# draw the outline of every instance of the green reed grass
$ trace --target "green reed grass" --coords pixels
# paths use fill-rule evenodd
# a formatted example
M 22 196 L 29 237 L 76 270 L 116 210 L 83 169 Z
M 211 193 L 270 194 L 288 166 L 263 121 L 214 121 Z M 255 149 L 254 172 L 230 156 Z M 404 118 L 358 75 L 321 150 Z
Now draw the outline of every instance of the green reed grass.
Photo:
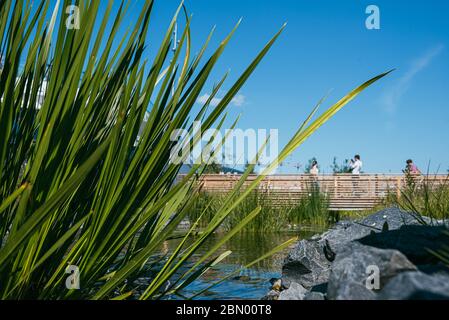
M 322 228 L 328 226 L 332 221 L 332 217 L 329 212 L 328 207 L 329 203 L 327 197 L 316 188 L 311 188 L 307 194 L 298 201 L 280 200 L 273 196 L 265 192 L 255 191 L 248 195 L 233 211 L 224 222 L 222 226 L 223 231 L 230 230 L 236 226 L 246 216 L 257 207 L 260 207 L 260 213 L 249 223 L 242 230 L 246 232 L 277 232 L 298 229 L 305 226 L 309 227 L 314 226 Z M 223 195 L 204 192 L 197 198 L 189 211 L 188 216 L 191 222 L 197 221 L 199 217 L 199 212 L 203 212 L 198 224 L 199 229 L 207 225 L 214 215 L 216 209 L 224 199 Z
M 449 174 L 442 183 L 436 183 L 429 174 L 421 176 L 407 174 L 406 179 L 406 187 L 401 190 L 400 198 L 394 195 L 390 195 L 390 201 L 404 210 L 408 212 L 421 224 L 426 225 L 436 226 L 440 225 L 448 227 L 449 215 Z M 449 266 L 449 231 L 444 232 L 447 239 L 442 249 L 437 252 L 430 251 L 445 264 Z
M 226 74 L 214 85 L 209 99 L 196 114 L 192 111 L 211 74 L 238 26 L 207 56 L 212 32 L 196 55 L 192 53 L 191 19 L 182 5 L 178 8 L 159 44 L 147 42 L 154 1 L 143 1 L 132 6 L 133 13 L 137 13 L 132 25 L 124 25 L 124 18 L 131 8 L 129 1 L 123 1 L 115 12 L 113 0 L 107 2 L 105 11 L 100 12 L 100 1 L 80 0 L 58 0 L 52 9 L 50 0 L 35 1 L 0 1 L 0 52 L 5 62 L 0 74 L 0 299 L 123 299 L 135 297 L 135 282 L 143 277 L 147 279 L 138 299 L 158 299 L 177 293 L 222 260 L 230 253 L 219 254 L 217 250 L 260 213 L 261 207 L 255 208 L 191 264 L 192 257 L 277 164 L 273 164 L 242 192 L 241 187 L 254 166 L 249 167 L 237 185 L 215 209 L 213 216 L 194 241 L 188 241 L 196 229 L 195 225 L 184 234 L 177 248 L 164 258 L 162 266 L 153 259 L 161 254 L 164 242 L 172 238 L 198 195 L 194 190 L 195 177 L 202 174 L 207 164 L 196 165 L 182 181 L 175 183 L 180 167 L 170 162 L 170 155 L 176 145 L 169 139 L 177 129 L 184 128 L 192 132 L 193 120 L 203 120 L 202 132 L 213 126 L 220 128 L 224 121 L 228 105 L 248 79 L 285 28 L 279 30 L 229 88 L 217 106 L 212 108 L 209 104 L 225 84 Z M 278 161 L 282 162 L 325 122 L 366 88 L 388 73 L 384 73 L 368 81 L 352 91 L 312 121 L 317 106 L 279 155 Z M 66 29 L 64 9 L 73 3 L 80 8 L 80 29 Z M 67 265 L 77 265 L 80 271 L 81 290 L 68 290 L 65 286 Z M 177 21 L 182 29 L 180 40 L 174 55 L 169 54 L 172 47 L 171 37 Z M 263 259 L 293 242 L 293 238 L 259 258 Z M 46 90 L 41 106 L 37 108 L 39 94 L 45 82 Z M 152 51 L 152 60 L 147 59 L 148 49 Z M 142 129 L 146 111 L 149 119 Z M 196 145 L 199 139 L 195 136 L 190 143 Z
M 443 183 L 436 183 L 431 175 L 419 176 L 407 174 L 406 179 L 406 186 L 401 190 L 400 197 L 394 195 L 390 195 L 389 202 L 393 203 L 406 211 L 411 213 L 418 221 L 424 224 L 429 224 L 423 217 L 427 217 L 430 218 L 430 224 L 439 224 L 439 220 L 445 220 L 449 219 L 449 176 L 447 176 Z

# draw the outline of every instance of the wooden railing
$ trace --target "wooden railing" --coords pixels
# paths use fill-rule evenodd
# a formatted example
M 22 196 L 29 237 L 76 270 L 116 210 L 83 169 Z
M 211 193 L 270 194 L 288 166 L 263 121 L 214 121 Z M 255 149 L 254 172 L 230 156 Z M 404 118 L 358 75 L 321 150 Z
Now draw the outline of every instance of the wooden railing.
M 258 190 L 267 193 L 274 199 L 281 203 L 286 202 L 293 203 L 303 197 L 309 195 L 313 187 L 319 187 L 320 192 L 326 194 L 329 200 L 329 205 L 331 210 L 339 211 L 344 210 L 359 210 L 370 209 L 381 203 L 390 194 L 395 194 L 400 197 L 401 191 L 408 183 L 406 178 L 403 174 L 399 175 L 370 174 L 354 175 L 349 174 L 321 175 L 315 176 L 303 174 L 304 175 L 274 175 L 266 177 L 260 185 Z M 205 175 L 200 180 L 204 192 L 223 193 L 232 189 L 237 181 L 240 179 L 240 175 Z M 440 185 L 445 183 L 449 183 L 447 175 L 434 175 L 426 177 L 420 176 L 413 177 L 413 182 L 419 186 L 425 179 L 432 185 Z M 257 177 L 254 175 L 250 175 L 244 185 L 244 187 Z

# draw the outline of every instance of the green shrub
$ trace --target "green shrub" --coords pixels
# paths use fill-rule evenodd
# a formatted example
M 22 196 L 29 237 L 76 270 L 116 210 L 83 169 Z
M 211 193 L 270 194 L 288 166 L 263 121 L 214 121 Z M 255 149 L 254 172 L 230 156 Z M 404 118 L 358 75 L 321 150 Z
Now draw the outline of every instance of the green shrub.
M 401 192 L 400 197 L 392 195 L 390 200 L 403 209 L 413 214 L 418 221 L 425 224 L 426 223 L 422 216 L 427 217 L 431 219 L 431 224 L 437 224 L 440 219 L 449 219 L 449 176 L 441 183 L 436 182 L 429 175 L 425 176 L 417 176 L 407 175 L 406 179 L 407 183 L 405 188 Z

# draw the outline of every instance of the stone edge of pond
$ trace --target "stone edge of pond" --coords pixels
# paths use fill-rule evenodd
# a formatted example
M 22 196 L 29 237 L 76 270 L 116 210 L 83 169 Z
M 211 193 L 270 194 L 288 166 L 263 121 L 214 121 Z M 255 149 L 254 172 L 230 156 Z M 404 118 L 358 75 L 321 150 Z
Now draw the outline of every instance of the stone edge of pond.
M 298 242 L 288 255 L 283 264 L 281 279 L 272 279 L 272 288 L 263 299 L 268 300 L 392 300 L 420 299 L 449 299 L 449 268 L 440 261 L 432 252 L 438 252 L 449 242 L 448 229 L 449 221 L 432 221 L 428 217 L 423 218 L 425 222 L 432 225 L 422 225 L 410 214 L 392 206 L 359 220 L 346 220 L 338 223 L 328 231 Z

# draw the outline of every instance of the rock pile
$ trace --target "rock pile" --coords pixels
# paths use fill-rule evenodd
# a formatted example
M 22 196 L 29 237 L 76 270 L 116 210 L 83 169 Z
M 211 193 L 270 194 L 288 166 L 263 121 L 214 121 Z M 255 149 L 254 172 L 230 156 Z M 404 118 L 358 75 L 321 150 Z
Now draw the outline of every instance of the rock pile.
M 411 215 L 396 208 L 388 208 L 359 221 L 343 221 L 324 233 L 299 242 L 286 258 L 283 266 L 282 279 L 274 280 L 272 289 L 266 298 L 273 300 L 354 300 L 397 299 L 449 299 L 449 269 L 434 255 L 449 244 L 449 234 L 446 226 L 422 226 Z

